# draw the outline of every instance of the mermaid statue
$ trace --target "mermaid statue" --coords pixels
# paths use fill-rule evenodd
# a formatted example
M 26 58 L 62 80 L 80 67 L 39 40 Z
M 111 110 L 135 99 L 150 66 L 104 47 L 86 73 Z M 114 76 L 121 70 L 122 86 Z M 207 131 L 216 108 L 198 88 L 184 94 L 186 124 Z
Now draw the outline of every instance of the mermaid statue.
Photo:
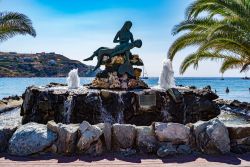
M 117 33 L 114 38 L 113 42 L 118 43 L 114 48 L 102 47 L 98 48 L 92 55 L 83 61 L 88 61 L 93 60 L 96 56 L 97 60 L 97 64 L 94 68 L 94 71 L 98 69 L 101 65 L 105 65 L 105 69 L 97 73 L 95 78 L 90 85 L 90 88 L 113 89 L 147 89 L 148 85 L 140 79 L 140 77 L 142 70 L 139 68 L 133 68 L 133 66 L 143 66 L 143 63 L 139 56 L 131 53 L 131 49 L 135 48 L 139 48 L 142 46 L 142 42 L 140 39 L 134 40 L 133 35 L 130 31 L 132 25 L 132 21 L 126 21 L 122 27 Z
M 133 36 L 130 30 L 132 26 L 132 22 L 130 21 L 126 21 L 121 29 L 121 30 L 118 31 L 113 41 L 115 43 L 119 43 L 119 45 L 118 45 L 113 48 L 101 47 L 96 50 L 93 54 L 93 55 L 88 58 L 84 59 L 84 61 L 94 60 L 92 59 L 95 57 L 97 57 L 98 62 L 94 69 L 94 71 L 99 68 L 102 63 L 103 57 L 106 56 L 110 59 L 115 56 L 123 53 L 125 62 L 119 67 L 118 72 L 121 75 L 126 73 L 132 76 L 134 76 L 134 71 L 132 66 L 130 63 L 129 58 L 131 54 L 130 50 L 134 48 L 135 47 L 139 48 L 142 46 L 142 42 L 140 39 L 136 40 L 133 39 Z

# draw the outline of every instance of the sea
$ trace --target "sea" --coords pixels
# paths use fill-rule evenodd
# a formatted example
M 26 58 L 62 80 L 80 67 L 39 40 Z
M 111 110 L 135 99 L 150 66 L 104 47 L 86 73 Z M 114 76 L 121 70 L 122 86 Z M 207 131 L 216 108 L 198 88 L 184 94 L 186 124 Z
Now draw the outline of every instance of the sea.
M 210 85 L 213 91 L 214 91 L 218 94 L 220 98 L 231 100 L 238 100 L 242 102 L 250 102 L 250 80 L 246 80 L 239 78 L 231 78 L 227 77 L 222 80 L 218 77 L 175 77 L 176 85 L 189 86 L 194 86 L 198 88 L 202 88 Z M 37 77 L 35 78 L 0 78 L 0 99 L 10 96 L 15 95 L 22 95 L 27 87 L 32 85 L 43 86 L 51 82 L 66 83 L 66 78 L 41 78 Z M 150 87 L 156 86 L 158 83 L 158 77 L 150 77 L 144 80 Z M 86 84 L 90 83 L 95 78 L 89 77 L 81 77 L 81 84 Z M 229 94 L 225 91 L 228 86 L 229 90 Z

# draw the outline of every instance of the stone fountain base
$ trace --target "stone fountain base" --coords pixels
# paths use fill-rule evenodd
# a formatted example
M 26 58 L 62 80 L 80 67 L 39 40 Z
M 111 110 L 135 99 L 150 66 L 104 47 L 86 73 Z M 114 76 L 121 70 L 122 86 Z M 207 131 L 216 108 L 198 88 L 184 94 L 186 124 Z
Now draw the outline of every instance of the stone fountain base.
M 38 87 L 34 86 L 28 87 L 23 95 L 24 102 L 21 108 L 21 114 L 23 117 L 22 123 L 35 122 L 45 124 L 50 120 L 67 124 L 72 123 L 80 123 L 83 121 L 87 121 L 91 124 L 95 124 L 103 122 L 114 124 L 115 123 L 119 123 L 139 125 L 150 125 L 154 122 L 173 122 L 185 124 L 197 122 L 198 120 L 202 120 L 206 121 L 220 114 L 220 110 L 218 105 L 213 100 L 217 98 L 217 95 L 207 89 L 200 90 L 186 89 L 171 89 L 166 91 L 151 89 L 137 89 L 129 91 L 124 91 L 103 89 L 99 90 L 95 89 L 88 89 L 88 87 L 82 87 L 78 89 L 69 89 L 65 86 L 59 86 L 55 84 L 51 84 L 43 87 Z
M 217 104 L 221 105 L 222 101 L 212 100 L 218 97 L 212 92 L 207 89 L 199 90 L 179 88 L 166 91 L 156 90 L 152 89 L 127 91 L 95 90 L 84 87 L 69 90 L 65 85 L 51 84 L 44 87 L 37 87 L 33 86 L 28 88 L 23 95 L 23 103 L 21 109 L 21 115 L 23 115 L 22 124 L 4 125 L 0 126 L 0 151 L 14 155 L 25 156 L 34 154 L 47 153 L 70 155 L 83 154 L 100 155 L 106 152 L 113 152 L 128 156 L 140 153 L 146 153 L 155 154 L 161 157 L 184 154 L 197 154 L 197 152 L 208 154 L 214 154 L 243 153 L 250 152 L 250 124 L 241 125 L 225 124 L 215 117 L 219 114 L 220 110 Z M 199 120 L 209 120 L 207 121 L 197 121 Z

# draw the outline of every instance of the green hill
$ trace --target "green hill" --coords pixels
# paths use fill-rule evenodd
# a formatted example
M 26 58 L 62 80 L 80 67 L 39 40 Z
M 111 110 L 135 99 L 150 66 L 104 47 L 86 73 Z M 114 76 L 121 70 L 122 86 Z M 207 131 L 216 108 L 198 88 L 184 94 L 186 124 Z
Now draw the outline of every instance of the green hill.
M 76 60 L 72 60 L 62 55 L 51 52 L 52 53 L 44 53 L 28 54 L 24 54 L 12 52 L 0 52 L 0 77 L 65 77 L 71 69 L 78 68 L 79 76 L 83 77 L 84 76 L 93 76 L 96 74 L 91 70 L 95 67 L 86 65 Z

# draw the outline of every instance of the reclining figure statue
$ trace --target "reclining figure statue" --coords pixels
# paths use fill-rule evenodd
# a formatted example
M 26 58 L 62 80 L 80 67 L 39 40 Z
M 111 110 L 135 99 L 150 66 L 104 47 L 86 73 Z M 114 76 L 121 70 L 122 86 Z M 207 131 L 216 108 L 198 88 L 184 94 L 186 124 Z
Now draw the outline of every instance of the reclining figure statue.
M 126 56 L 124 57 L 125 61 L 124 64 L 120 65 L 119 70 L 118 68 L 118 73 L 122 75 L 122 74 L 127 73 L 132 76 L 134 76 L 134 71 L 131 64 L 130 65 L 129 57 L 131 54 L 130 50 L 134 48 L 135 47 L 140 48 L 142 45 L 142 41 L 138 39 L 130 43 L 122 43 L 114 48 L 113 49 L 105 47 L 101 47 L 94 52 L 93 55 L 88 58 L 84 59 L 84 61 L 94 60 L 92 59 L 95 57 L 97 57 L 98 62 L 94 69 L 94 71 L 100 67 L 102 63 L 103 59 L 104 56 L 108 56 L 109 58 L 110 59 L 115 56 L 122 54 Z

